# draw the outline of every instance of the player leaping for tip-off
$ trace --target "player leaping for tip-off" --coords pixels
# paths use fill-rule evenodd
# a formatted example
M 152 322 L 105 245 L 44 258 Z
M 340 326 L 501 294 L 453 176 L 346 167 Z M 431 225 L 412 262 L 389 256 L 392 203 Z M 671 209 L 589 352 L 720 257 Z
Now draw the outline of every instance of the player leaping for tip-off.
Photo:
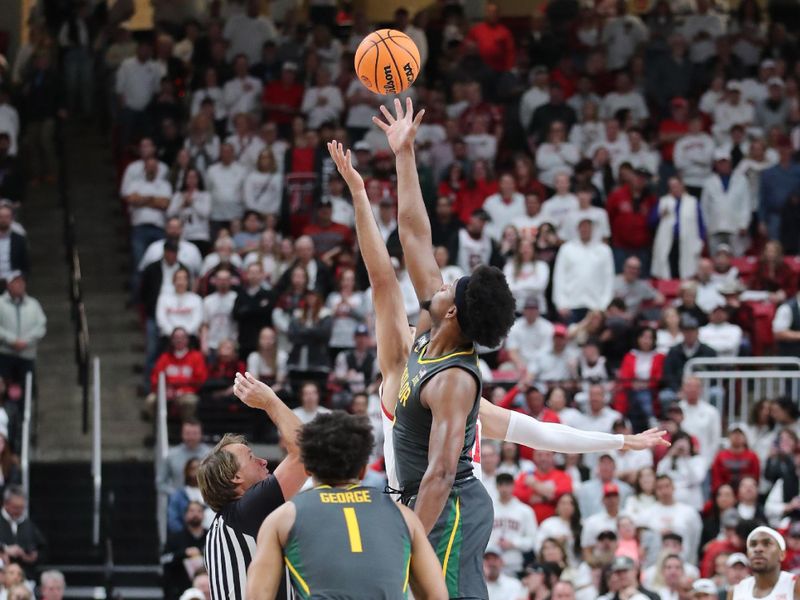
M 431 334 L 438 335 L 444 320 L 457 321 L 456 291 L 462 304 L 468 283 L 481 281 L 480 275 L 445 289 L 433 258 L 430 231 L 419 187 L 413 153 L 413 140 L 421 115 L 413 121 L 410 101 L 405 115 L 396 101 L 398 120 L 385 113 L 390 124 L 382 123 L 397 157 L 401 218 L 401 234 L 412 279 L 420 274 L 420 258 L 430 279 L 439 283 L 429 297 L 418 293 L 423 301 L 438 293 L 424 308 L 437 314 L 436 326 L 429 332 L 431 319 L 426 316 L 420 322 L 422 335 L 414 343 L 403 306 L 402 297 L 387 252 L 372 215 L 362 179 L 352 167 L 350 157 L 336 141 L 327 146 L 351 192 L 356 215 L 356 231 L 373 290 L 379 367 L 383 376 L 382 405 L 385 417 L 385 451 L 387 475 L 391 486 L 403 488 L 403 500 L 415 507 L 432 539 L 444 571 L 451 597 L 487 597 L 481 569 L 481 560 L 491 527 L 492 504 L 472 475 L 472 460 L 480 440 L 475 431 L 478 406 L 485 436 L 561 452 L 590 452 L 623 448 L 642 449 L 665 443 L 662 432 L 652 430 L 636 436 L 619 436 L 578 430 L 561 425 L 543 424 L 530 417 L 496 407 L 483 399 L 478 405 L 480 380 L 472 340 L 505 335 L 506 325 L 478 333 L 483 316 L 473 320 L 472 339 L 463 333 L 457 323 L 443 323 L 450 336 L 449 348 L 438 338 L 439 346 L 430 346 Z M 492 271 L 485 274 L 501 294 L 508 287 Z M 481 292 L 472 287 L 471 307 L 481 306 Z M 453 381 L 436 380 L 433 375 L 453 373 Z M 397 451 L 400 482 L 395 475 L 394 447 Z M 422 497 L 422 488 L 431 483 L 427 499 Z M 397 407 L 394 431 L 390 425 Z M 409 243 L 408 226 L 414 239 Z M 449 384 L 459 389 L 448 391 Z

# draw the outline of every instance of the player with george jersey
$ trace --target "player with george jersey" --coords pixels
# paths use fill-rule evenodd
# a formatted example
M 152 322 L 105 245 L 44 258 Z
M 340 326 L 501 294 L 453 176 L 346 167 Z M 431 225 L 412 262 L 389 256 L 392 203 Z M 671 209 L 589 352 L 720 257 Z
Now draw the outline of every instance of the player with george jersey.
M 448 596 L 438 561 L 419 520 L 410 509 L 396 503 L 378 489 L 360 486 L 374 442 L 371 425 L 367 418 L 335 411 L 319 415 L 302 428 L 299 437 L 301 457 L 307 471 L 312 476 L 315 487 L 299 494 L 270 515 L 259 530 L 256 554 L 248 571 L 247 596 L 249 600 L 272 600 L 278 588 L 284 563 L 289 570 L 294 588 L 301 598 L 347 598 L 353 600 L 404 600 L 410 584 L 417 598 L 441 600 Z

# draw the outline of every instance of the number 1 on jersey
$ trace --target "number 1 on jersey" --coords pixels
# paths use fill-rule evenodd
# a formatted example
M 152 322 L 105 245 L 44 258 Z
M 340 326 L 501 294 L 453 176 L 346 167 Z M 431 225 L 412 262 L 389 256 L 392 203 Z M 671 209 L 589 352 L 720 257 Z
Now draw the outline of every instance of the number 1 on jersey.
M 359 553 L 363 552 L 359 525 L 354 507 L 344 507 L 343 510 L 347 528 L 351 552 L 354 553 Z

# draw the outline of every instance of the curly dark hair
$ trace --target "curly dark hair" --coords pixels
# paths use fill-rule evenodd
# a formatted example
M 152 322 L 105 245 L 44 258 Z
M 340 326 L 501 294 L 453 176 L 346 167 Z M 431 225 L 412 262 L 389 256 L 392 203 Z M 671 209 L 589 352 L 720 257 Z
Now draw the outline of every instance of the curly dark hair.
M 507 334 L 515 320 L 515 301 L 503 272 L 499 268 L 482 265 L 476 268 L 471 275 L 465 294 L 465 307 L 468 326 L 464 334 L 478 344 L 492 348 L 498 345 Z
M 372 451 L 374 443 L 371 423 L 367 417 L 351 415 L 340 410 L 328 413 L 318 414 L 314 419 L 301 428 L 298 439 L 301 455 L 306 471 L 323 484 L 335 484 L 358 478 L 367 462 Z

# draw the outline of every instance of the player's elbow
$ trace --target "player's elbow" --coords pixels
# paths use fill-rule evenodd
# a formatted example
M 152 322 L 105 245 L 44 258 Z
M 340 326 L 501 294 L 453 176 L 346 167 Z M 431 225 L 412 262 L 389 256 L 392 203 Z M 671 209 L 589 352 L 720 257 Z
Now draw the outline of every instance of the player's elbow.
M 425 478 L 427 483 L 448 488 L 449 489 L 455 481 L 457 471 L 456 466 L 451 466 L 446 464 L 432 463 L 426 473 Z

